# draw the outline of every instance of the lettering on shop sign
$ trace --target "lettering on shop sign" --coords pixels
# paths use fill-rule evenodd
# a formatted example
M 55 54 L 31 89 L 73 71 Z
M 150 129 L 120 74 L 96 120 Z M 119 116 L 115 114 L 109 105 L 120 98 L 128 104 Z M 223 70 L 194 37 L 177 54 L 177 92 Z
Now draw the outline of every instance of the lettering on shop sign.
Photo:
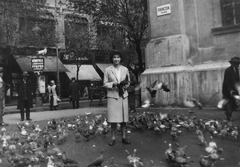
M 169 14 L 171 14 L 171 5 L 169 4 L 165 5 L 159 6 L 157 8 L 157 16 L 161 16 Z
M 33 71 L 43 71 L 44 69 L 45 63 L 44 62 L 44 58 L 32 58 L 31 60 L 31 64 Z
M 77 57 L 71 54 L 64 54 L 63 56 L 63 60 L 68 60 L 66 61 L 75 60 L 86 60 L 84 61 L 89 60 L 87 57 Z

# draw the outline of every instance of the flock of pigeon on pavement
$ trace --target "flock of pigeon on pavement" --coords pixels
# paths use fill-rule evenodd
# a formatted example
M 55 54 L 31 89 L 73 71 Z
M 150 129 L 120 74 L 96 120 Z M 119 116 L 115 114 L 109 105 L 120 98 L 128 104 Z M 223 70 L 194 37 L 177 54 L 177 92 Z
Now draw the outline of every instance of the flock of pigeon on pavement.
M 70 135 L 74 135 L 75 141 L 77 143 L 83 140 L 88 141 L 92 139 L 91 136 L 103 135 L 106 136 L 110 130 L 110 124 L 108 124 L 105 113 L 91 116 L 87 115 L 70 118 L 50 119 L 45 127 L 40 127 L 37 121 L 18 122 L 17 125 L 19 131 L 11 134 L 3 127 L 0 132 L 0 138 L 2 141 L 2 146 L 0 150 L 0 159 L 6 158 L 10 167 L 39 167 L 43 164 L 47 164 L 47 167 L 74 167 L 81 166 L 77 161 L 69 158 L 65 151 L 61 151 L 56 145 L 62 145 L 67 142 Z M 197 119 L 193 111 L 189 110 L 189 113 L 180 115 L 171 116 L 166 113 L 162 113 L 144 112 L 130 115 L 130 121 L 128 124 L 128 130 L 143 131 L 150 130 L 155 131 L 156 134 L 169 134 L 174 142 L 181 136 L 182 131 L 187 131 L 196 133 L 196 138 L 201 146 L 205 148 L 206 154 L 200 157 L 199 161 L 200 167 L 211 167 L 215 166 L 217 161 L 221 159 L 222 148 L 219 148 L 214 140 L 215 137 L 229 138 L 232 140 L 238 140 L 238 128 L 232 122 L 213 120 L 208 120 L 203 118 Z M 185 153 L 186 146 L 181 146 L 177 145 L 177 149 L 175 151 L 170 143 L 168 148 L 165 152 L 166 160 L 169 164 L 169 166 L 177 166 L 184 167 L 188 166 L 190 160 Z M 143 161 L 136 154 L 137 150 L 135 149 L 131 155 L 127 149 L 126 152 L 126 157 L 132 167 L 140 167 L 144 166 Z M 103 154 L 104 154 L 104 149 L 98 158 L 92 162 L 89 162 L 88 167 L 99 166 L 105 161 Z M 205 131 L 211 133 L 211 140 L 206 142 L 204 135 Z M 121 131 L 120 126 L 116 130 Z M 112 158 L 112 167 L 114 163 Z M 154 162 L 151 161 L 153 167 Z
M 77 167 L 82 165 L 76 160 L 69 158 L 66 152 L 58 148 L 58 145 L 64 145 L 68 140 L 71 135 L 74 135 L 75 142 L 78 143 L 83 140 L 88 141 L 92 139 L 92 136 L 98 136 L 96 135 L 106 136 L 110 130 L 110 124 L 107 122 L 106 113 L 94 115 L 90 113 L 86 113 L 86 115 L 77 116 L 69 118 L 54 119 L 48 120 L 47 125 L 42 127 L 35 121 L 18 122 L 16 125 L 19 131 L 10 134 L 5 127 L 1 128 L 0 133 L 0 140 L 2 144 L 0 147 L 0 167 L 3 159 L 7 160 L 10 167 L 41 167 L 44 163 L 48 167 Z M 196 138 L 199 142 L 199 145 L 205 149 L 206 154 L 199 157 L 199 165 L 202 167 L 212 167 L 216 166 L 217 161 L 221 160 L 221 154 L 223 153 L 223 149 L 218 147 L 214 139 L 215 137 L 227 138 L 233 140 L 238 140 L 238 127 L 231 122 L 215 120 L 209 120 L 205 118 L 197 118 L 193 111 L 187 110 L 190 112 L 183 114 L 177 114 L 172 116 L 167 113 L 157 112 L 148 112 L 148 111 L 130 114 L 127 126 L 127 130 L 134 130 L 139 132 L 149 130 L 153 131 L 157 134 L 162 134 L 169 135 L 173 141 L 177 141 L 183 131 L 191 132 L 196 134 Z M 184 153 L 187 146 L 181 146 L 176 143 L 177 148 L 174 150 L 170 142 L 169 147 L 165 152 L 166 162 L 171 166 L 187 167 L 191 161 L 189 157 Z M 144 163 L 141 158 L 137 156 L 137 149 L 134 149 L 132 154 L 126 149 L 126 158 L 131 166 L 136 167 L 143 167 Z M 104 150 L 102 150 L 99 157 L 89 163 L 88 167 L 101 166 L 105 162 L 104 154 Z M 189 100 L 184 102 L 188 107 L 196 106 L 202 108 L 201 104 L 195 100 Z M 171 91 L 162 82 L 161 84 L 153 83 L 157 89 L 164 89 L 165 92 Z M 211 136 L 210 141 L 206 141 L 204 133 L 209 132 Z M 118 165 L 114 163 L 114 158 L 111 158 L 109 165 L 113 167 Z M 156 92 L 149 88 L 149 90 L 153 97 Z M 155 167 L 153 160 L 150 160 L 151 164 L 151 167 Z M 120 124 L 118 124 L 117 131 L 121 132 Z

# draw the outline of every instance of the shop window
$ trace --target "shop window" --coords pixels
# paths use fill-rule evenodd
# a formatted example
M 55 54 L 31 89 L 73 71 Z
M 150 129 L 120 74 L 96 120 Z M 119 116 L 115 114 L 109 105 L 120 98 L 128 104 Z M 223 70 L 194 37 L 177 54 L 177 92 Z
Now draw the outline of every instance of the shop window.
M 221 0 L 222 17 L 222 22 L 223 26 L 236 25 L 240 23 L 240 1 L 238 0 Z

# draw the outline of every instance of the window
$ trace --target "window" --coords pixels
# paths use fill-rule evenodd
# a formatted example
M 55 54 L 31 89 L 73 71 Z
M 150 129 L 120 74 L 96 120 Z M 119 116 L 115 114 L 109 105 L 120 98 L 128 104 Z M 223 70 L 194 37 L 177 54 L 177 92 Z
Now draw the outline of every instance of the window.
M 234 25 L 236 25 L 240 23 L 240 1 L 238 0 L 221 0 L 222 17 L 222 22 L 223 26 Z
M 23 17 L 19 19 L 19 31 L 20 37 L 19 42 L 22 44 L 36 46 L 34 45 L 42 46 L 40 45 L 49 46 L 53 46 L 56 41 L 55 36 L 55 22 L 53 19 L 41 18 L 36 19 L 32 18 L 23 18 Z M 40 28 L 39 37 L 35 37 L 37 36 L 33 33 L 33 30 L 35 26 L 37 26 Z
M 77 33 L 83 33 L 87 31 L 88 31 L 88 20 L 79 16 L 71 14 L 65 16 L 65 42 L 68 47 L 73 43 L 74 43 L 75 37 L 77 38 L 76 32 Z

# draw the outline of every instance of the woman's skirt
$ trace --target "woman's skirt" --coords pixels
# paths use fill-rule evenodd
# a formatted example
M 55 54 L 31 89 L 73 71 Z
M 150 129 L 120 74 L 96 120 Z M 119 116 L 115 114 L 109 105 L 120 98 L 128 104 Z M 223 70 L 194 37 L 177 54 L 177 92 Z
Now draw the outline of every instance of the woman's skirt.
M 127 96 L 124 100 L 122 97 L 117 98 L 119 99 L 112 98 L 108 98 L 107 102 L 108 114 L 108 122 L 115 123 L 127 122 L 129 121 L 128 108 L 128 98 Z

